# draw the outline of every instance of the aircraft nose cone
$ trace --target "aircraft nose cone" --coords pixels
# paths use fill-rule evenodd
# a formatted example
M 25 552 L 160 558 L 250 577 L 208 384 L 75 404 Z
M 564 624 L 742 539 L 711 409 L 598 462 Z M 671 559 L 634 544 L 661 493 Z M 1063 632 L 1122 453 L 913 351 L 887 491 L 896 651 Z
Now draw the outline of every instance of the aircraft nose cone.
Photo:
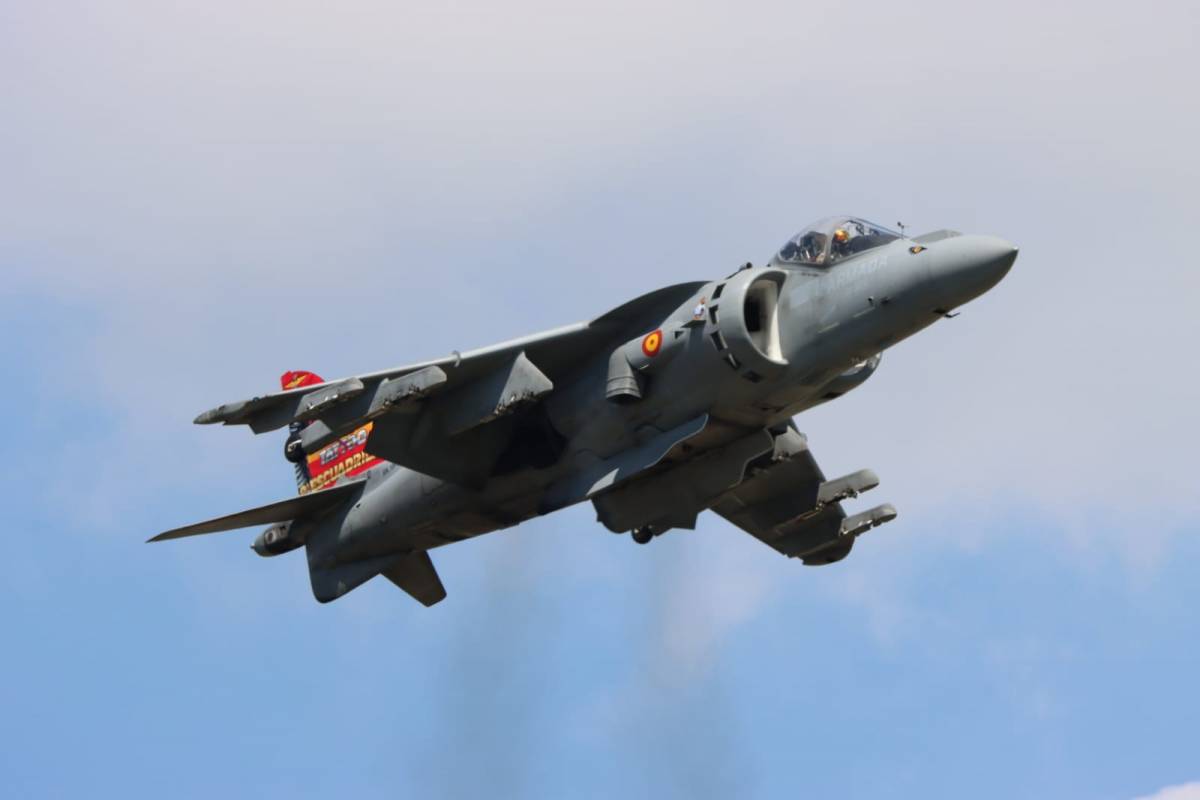
M 947 261 L 943 264 L 942 279 L 947 306 L 951 308 L 969 301 L 991 289 L 1007 275 L 1016 259 L 1019 249 L 1011 243 L 997 236 L 961 236 L 953 245 L 953 253 L 947 253 Z
M 1008 274 L 1018 255 L 1018 247 L 1001 238 L 992 236 L 981 236 L 976 246 L 978 263 L 975 268 L 979 273 L 979 277 L 988 281 L 988 289 L 995 285 Z

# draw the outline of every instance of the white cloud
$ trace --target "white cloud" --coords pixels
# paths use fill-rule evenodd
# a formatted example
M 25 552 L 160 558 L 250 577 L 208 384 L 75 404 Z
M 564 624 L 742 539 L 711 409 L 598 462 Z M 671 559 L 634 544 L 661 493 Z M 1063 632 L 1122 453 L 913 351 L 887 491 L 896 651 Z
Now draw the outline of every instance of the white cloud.
M 1189 783 L 1170 786 L 1165 787 L 1149 795 L 1141 796 L 1135 800 L 1200 800 L 1200 782 L 1189 782 Z

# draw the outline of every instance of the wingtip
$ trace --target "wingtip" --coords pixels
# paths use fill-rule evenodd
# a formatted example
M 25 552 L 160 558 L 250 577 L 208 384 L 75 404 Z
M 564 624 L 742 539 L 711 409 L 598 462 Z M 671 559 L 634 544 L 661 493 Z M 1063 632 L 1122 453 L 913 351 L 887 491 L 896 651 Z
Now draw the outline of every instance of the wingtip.
M 185 529 L 174 529 L 156 535 L 147 540 L 146 543 L 152 543 L 177 539 L 188 534 L 183 532 Z
M 220 406 L 203 412 L 196 416 L 193 422 L 198 425 L 207 425 L 216 423 L 222 421 L 224 411 L 224 407 Z

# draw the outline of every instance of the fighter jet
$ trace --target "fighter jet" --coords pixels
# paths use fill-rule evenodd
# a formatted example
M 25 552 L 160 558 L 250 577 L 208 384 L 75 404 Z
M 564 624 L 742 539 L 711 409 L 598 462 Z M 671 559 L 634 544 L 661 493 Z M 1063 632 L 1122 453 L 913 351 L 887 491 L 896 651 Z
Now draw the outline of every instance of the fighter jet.
M 827 565 L 847 557 L 859 536 L 897 516 L 890 504 L 848 515 L 841 503 L 879 484 L 868 469 L 829 480 L 819 468 L 792 417 L 857 388 L 877 370 L 882 351 L 936 322 L 997 284 L 1014 264 L 1018 249 L 1000 238 L 941 230 L 912 238 L 855 217 L 828 217 L 800 231 L 763 266 L 746 265 L 723 279 L 667 285 L 583 323 L 429 361 L 331 381 L 307 372 L 284 373 L 282 391 L 216 407 L 197 416 L 197 424 L 247 425 L 255 434 L 288 428 L 284 454 L 296 467 L 298 497 L 161 533 L 150 542 L 269 524 L 251 546 L 262 557 L 305 548 L 314 597 L 328 603 L 380 574 L 428 607 L 447 596 L 429 551 L 590 500 L 603 527 L 644 544 L 672 529 L 693 529 L 700 513 L 708 509 L 778 552 L 809 565 Z

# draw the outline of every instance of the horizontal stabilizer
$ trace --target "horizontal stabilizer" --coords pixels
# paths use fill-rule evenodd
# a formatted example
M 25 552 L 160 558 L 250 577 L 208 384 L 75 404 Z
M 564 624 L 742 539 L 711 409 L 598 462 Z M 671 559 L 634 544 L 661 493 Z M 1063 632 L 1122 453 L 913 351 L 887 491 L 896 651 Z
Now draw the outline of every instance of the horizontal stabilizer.
M 343 503 L 360 488 L 360 483 L 352 482 L 326 490 L 307 494 L 286 500 L 164 532 L 147 541 L 154 542 L 224 531 L 253 526 L 283 522 L 323 512 Z
M 428 553 L 422 551 L 409 554 L 381 572 L 390 581 L 427 607 L 435 604 L 446 598 L 447 594 Z

